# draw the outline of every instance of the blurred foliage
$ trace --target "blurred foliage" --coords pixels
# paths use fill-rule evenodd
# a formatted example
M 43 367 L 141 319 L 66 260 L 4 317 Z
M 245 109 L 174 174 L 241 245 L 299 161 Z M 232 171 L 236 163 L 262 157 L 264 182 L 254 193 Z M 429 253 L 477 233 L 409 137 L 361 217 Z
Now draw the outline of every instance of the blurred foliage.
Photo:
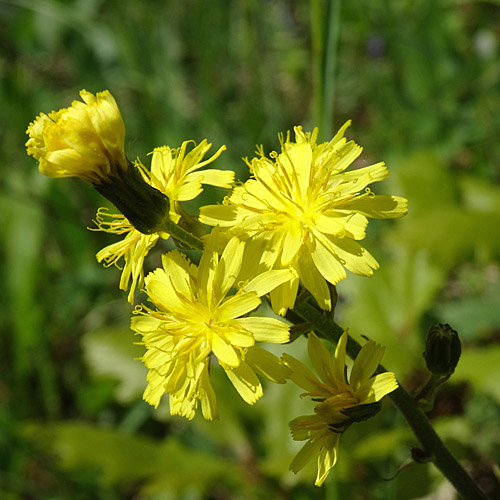
M 296 476 L 286 470 L 299 445 L 290 439 L 286 421 L 310 411 L 293 386 L 267 386 L 263 399 L 251 409 L 238 399 L 221 372 L 213 370 L 222 419 L 218 422 L 170 418 L 165 401 L 156 412 L 140 399 L 146 377 L 129 326 L 131 308 L 118 288 L 119 272 L 100 268 L 94 254 L 114 237 L 86 230 L 103 199 L 77 179 L 54 181 L 40 176 L 24 148 L 26 126 L 38 114 L 69 105 L 82 87 L 93 92 L 108 88 L 119 103 L 127 128 L 127 156 L 143 158 L 156 146 L 206 138 L 216 147 L 228 145 L 217 167 L 235 169 L 240 180 L 248 175 L 241 159 L 262 142 L 267 150 L 277 148 L 277 133 L 298 124 L 313 127 L 309 2 L 277 0 L 149 0 L 0 0 L 0 142 L 2 147 L 0 209 L 0 271 L 5 280 L 0 292 L 0 496 L 6 500 L 127 499 L 155 500 L 186 499 L 411 499 L 448 491 L 439 474 L 429 465 L 415 465 L 395 474 L 408 459 L 415 439 L 389 403 L 376 418 L 353 427 L 342 437 L 339 461 L 323 489 L 313 487 L 314 463 Z M 384 362 L 409 389 L 417 389 L 426 379 L 422 354 L 427 328 L 438 322 L 449 322 L 462 336 L 463 356 L 451 381 L 440 388 L 431 418 L 451 448 L 492 496 L 500 491 L 489 464 L 499 464 L 500 366 L 500 195 L 500 88 L 500 3 L 493 1 L 442 0 L 427 2 L 361 0 L 341 3 L 333 124 L 337 128 L 348 118 L 353 118 L 352 137 L 366 148 L 359 165 L 385 159 L 393 176 L 376 190 L 408 196 L 410 214 L 398 222 L 372 221 L 366 245 L 382 264 L 372 279 L 351 276 L 339 285 L 338 321 L 357 336 L 364 334 L 388 346 Z M 303 356 L 305 343 L 301 339 L 289 346 L 273 346 L 274 352 Z M 219 200 L 224 193 L 213 188 L 202 197 L 202 204 Z M 159 250 L 152 255 L 151 267 L 159 262 Z

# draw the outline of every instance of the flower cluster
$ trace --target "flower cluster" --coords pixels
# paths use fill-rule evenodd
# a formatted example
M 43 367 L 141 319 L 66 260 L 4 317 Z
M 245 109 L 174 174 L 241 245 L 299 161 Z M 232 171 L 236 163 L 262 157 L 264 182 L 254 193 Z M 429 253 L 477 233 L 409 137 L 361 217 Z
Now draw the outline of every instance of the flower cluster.
M 96 258 L 106 266 L 123 264 L 119 288 L 129 291 L 128 300 L 133 304 L 137 288 L 146 295 L 150 303 L 136 306 L 131 325 L 145 349 L 142 359 L 148 370 L 144 399 L 156 408 L 165 393 L 169 396 L 170 413 L 192 419 L 200 406 L 204 419 L 218 419 L 216 396 L 210 378 L 211 366 L 220 366 L 241 398 L 251 406 L 264 394 L 259 376 L 275 383 L 296 382 L 315 401 L 314 414 L 297 418 L 290 423 L 293 439 L 307 441 L 290 466 L 295 473 L 315 455 L 319 454 L 316 484 L 321 486 L 336 461 L 340 435 L 354 422 L 370 417 L 377 409 L 380 399 L 398 387 L 393 373 L 375 374 L 384 349 L 371 340 L 363 346 L 347 379 L 345 365 L 347 333 L 342 334 L 333 359 L 313 332 L 309 332 L 309 354 L 317 376 L 299 361 L 286 354 L 280 359 L 255 343 L 260 342 L 285 344 L 290 340 L 290 325 L 281 318 L 294 306 L 300 285 L 309 292 L 322 310 L 332 310 L 330 287 L 346 277 L 346 269 L 361 276 L 371 276 L 379 263 L 358 241 L 364 239 L 368 218 L 397 218 L 406 214 L 406 199 L 397 196 L 375 195 L 368 186 L 390 175 L 383 163 L 347 170 L 362 152 L 360 146 L 344 137 L 348 121 L 330 142 L 317 144 L 317 128 L 311 133 L 295 127 L 295 137 L 280 135 L 281 151 L 266 156 L 260 147 L 256 158 L 245 160 L 251 175 L 247 182 L 234 186 L 234 172 L 204 167 L 215 161 L 226 148 L 222 146 L 210 158 L 204 159 L 211 146 L 205 138 L 199 143 L 185 140 L 179 148 L 159 147 L 152 151 L 150 169 L 138 160 L 131 163 L 124 154 L 125 127 L 114 98 L 106 91 L 94 95 L 82 90 L 82 102 L 73 102 L 71 107 L 39 116 L 28 128 L 27 152 L 38 160 L 41 173 L 53 177 L 77 176 L 93 185 L 95 189 L 115 205 L 120 213 L 111 213 L 105 207 L 98 210 L 93 230 L 117 234 L 123 238 L 99 251 Z M 199 217 L 186 212 L 181 203 L 197 198 L 206 184 L 232 190 L 222 204 L 201 207 Z M 148 253 L 160 240 L 170 238 L 180 247 L 162 255 L 162 265 L 145 276 L 144 265 Z M 262 315 L 258 308 L 267 295 L 277 316 Z M 192 262 L 183 251 L 187 246 L 202 251 L 199 263 Z M 206 235 L 206 225 L 214 228 Z

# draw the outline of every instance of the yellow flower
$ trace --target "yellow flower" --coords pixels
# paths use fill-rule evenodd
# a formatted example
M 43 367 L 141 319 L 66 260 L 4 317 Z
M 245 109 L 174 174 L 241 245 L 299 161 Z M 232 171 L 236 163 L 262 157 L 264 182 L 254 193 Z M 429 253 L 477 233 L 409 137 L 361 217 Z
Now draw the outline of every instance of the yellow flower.
M 164 233 L 144 234 L 135 229 L 123 215 L 119 214 L 112 214 L 108 213 L 106 208 L 100 208 L 97 213 L 95 221 L 98 229 L 88 228 L 92 230 L 100 230 L 106 232 L 125 235 L 122 240 L 105 247 L 96 254 L 97 262 L 103 262 L 105 267 L 113 265 L 122 270 L 119 288 L 124 291 L 128 290 L 130 285 L 128 300 L 130 303 L 134 303 L 134 293 L 137 286 L 142 287 L 144 283 L 144 274 L 143 267 L 145 258 L 149 252 L 155 245 L 160 237 L 169 237 Z M 124 261 L 124 265 L 121 269 L 119 262 L 123 257 Z
M 79 177 L 92 184 L 97 185 L 107 181 L 121 170 L 125 170 L 129 163 L 124 154 L 124 145 L 125 127 L 114 97 L 106 90 L 94 95 L 82 89 L 80 96 L 84 102 L 74 101 L 71 107 L 52 112 L 47 115 L 42 113 L 28 126 L 27 133 L 30 137 L 26 144 L 28 154 L 34 156 L 39 162 L 39 172 L 51 177 Z
M 214 161 L 227 148 L 223 146 L 209 159 L 202 161 L 204 156 L 212 145 L 205 139 L 186 154 L 189 142 L 195 144 L 194 141 L 184 141 L 179 149 L 174 149 L 167 146 L 155 148 L 152 154 L 151 170 L 149 173 L 140 162 L 138 164 L 149 178 L 151 185 L 168 196 L 171 202 L 170 211 L 170 218 L 177 224 L 183 212 L 178 202 L 193 200 L 202 192 L 202 183 L 228 189 L 232 188 L 234 181 L 234 172 L 215 169 L 206 169 L 199 172 L 199 169 Z
M 327 282 L 335 284 L 346 277 L 345 268 L 358 275 L 371 276 L 378 263 L 357 241 L 364 238 L 368 218 L 395 218 L 407 214 L 407 200 L 401 197 L 374 195 L 367 187 L 370 183 L 384 180 L 389 174 L 383 162 L 346 172 L 348 166 L 360 155 L 362 148 L 352 141 L 347 142 L 343 135 L 350 122 L 347 122 L 330 142 L 316 145 L 317 129 L 312 133 L 304 133 L 301 127 L 295 127 L 296 142 L 291 142 L 290 135 L 280 137 L 281 154 L 273 153 L 267 158 L 260 147 L 259 157 L 247 162 L 253 176 L 241 186 L 236 187 L 223 205 L 209 206 L 201 208 L 200 222 L 229 228 L 233 233 L 250 242 L 246 250 L 247 269 L 263 270 L 293 267 L 305 288 L 309 290 L 323 309 L 331 310 L 331 299 Z M 282 315 L 294 305 L 299 279 L 280 286 L 271 293 L 273 309 Z
M 139 314 L 132 321 L 132 329 L 142 336 L 146 351 L 142 359 L 149 370 L 147 379 L 149 384 L 143 398 L 157 408 L 163 393 L 169 393 L 170 412 L 192 419 L 200 402 L 203 415 L 206 419 L 218 418 L 215 395 L 210 383 L 209 372 L 210 358 L 213 353 L 242 398 L 249 404 L 254 404 L 262 395 L 262 388 L 257 373 L 279 383 L 284 383 L 289 372 L 277 357 L 254 345 L 256 341 L 283 343 L 289 340 L 289 326 L 282 321 L 267 317 L 241 317 L 259 306 L 262 296 L 291 277 L 290 270 L 271 271 L 257 277 L 229 297 L 228 292 L 237 286 L 236 280 L 239 273 L 245 244 L 235 236 L 228 242 L 220 256 L 216 250 L 219 245 L 219 233 L 216 228 L 206 240 L 206 246 L 198 266 L 191 263 L 183 254 L 174 250 L 163 256 L 163 266 L 148 275 L 145 280 L 145 290 L 156 309 L 143 306 L 138 310 Z
M 178 223 L 180 219 L 189 217 L 183 210 L 179 202 L 195 199 L 202 191 L 202 184 L 208 184 L 225 188 L 230 188 L 234 180 L 234 172 L 214 169 L 198 170 L 213 161 L 226 149 L 224 145 L 209 159 L 202 161 L 204 156 L 211 146 L 206 139 L 186 153 L 187 147 L 191 141 L 184 141 L 179 149 L 175 149 L 165 146 L 153 149 L 150 172 L 140 161 L 135 162 L 135 167 L 149 185 L 168 197 L 170 201 L 169 217 L 174 223 Z M 95 222 L 99 230 L 111 233 L 126 234 L 123 240 L 103 248 L 97 255 L 97 260 L 107 266 L 114 264 L 119 267 L 120 258 L 124 258 L 124 264 L 120 282 L 120 289 L 127 290 L 132 279 L 128 299 L 131 304 L 134 300 L 134 292 L 137 286 L 143 287 L 143 264 L 146 256 L 160 238 L 168 239 L 170 235 L 165 232 L 154 232 L 150 234 L 143 234 L 134 227 L 127 218 L 119 214 L 109 214 L 103 209 L 99 209 Z
M 337 459 L 339 438 L 352 422 L 362 420 L 375 413 L 363 405 L 372 405 L 399 386 L 392 371 L 374 375 L 386 349 L 370 340 L 361 349 L 355 360 L 348 381 L 345 366 L 347 337 L 347 330 L 340 338 L 333 357 L 313 332 L 309 333 L 308 346 L 309 356 L 318 376 L 302 363 L 285 353 L 281 359 L 291 370 L 291 380 L 307 391 L 303 396 L 308 396 L 318 403 L 314 409 L 314 414 L 296 418 L 289 423 L 293 439 L 299 441 L 308 440 L 293 460 L 290 469 L 296 473 L 318 453 L 318 471 L 315 484 L 321 486 Z

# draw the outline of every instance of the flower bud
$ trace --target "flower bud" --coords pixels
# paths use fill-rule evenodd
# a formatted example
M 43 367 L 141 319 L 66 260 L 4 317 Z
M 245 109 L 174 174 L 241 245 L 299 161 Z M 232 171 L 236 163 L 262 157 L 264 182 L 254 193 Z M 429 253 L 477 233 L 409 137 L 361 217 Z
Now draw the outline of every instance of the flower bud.
M 430 329 L 427 338 L 426 345 L 426 349 L 423 355 L 426 361 L 428 370 L 434 375 L 445 377 L 453 373 L 461 355 L 461 344 L 457 332 L 451 328 L 449 324 L 439 324 Z
M 42 113 L 29 126 L 26 132 L 30 137 L 26 144 L 28 154 L 39 160 L 39 169 L 41 173 L 50 177 L 79 177 L 92 184 L 96 185 L 106 181 L 128 167 L 129 163 L 124 154 L 125 127 L 115 99 L 107 90 L 94 95 L 82 89 L 80 93 L 83 102 L 74 101 L 70 107 L 46 114 Z
M 145 181 L 139 169 L 129 163 L 128 168 L 119 171 L 108 181 L 93 186 L 96 190 L 115 205 L 135 228 L 143 234 L 150 234 L 166 230 L 164 225 L 169 216 L 170 203 L 168 197 Z
M 79 177 L 93 185 L 96 190 L 114 204 L 137 230 L 146 235 L 162 231 L 170 209 L 170 202 L 167 196 L 147 183 L 139 168 L 131 165 L 124 152 L 125 127 L 118 107 L 114 98 L 107 90 L 94 95 L 82 89 L 80 93 L 83 102 L 74 101 L 70 107 L 46 114 L 42 113 L 29 125 L 27 133 L 30 137 L 26 144 L 28 154 L 38 160 L 40 172 L 50 177 Z

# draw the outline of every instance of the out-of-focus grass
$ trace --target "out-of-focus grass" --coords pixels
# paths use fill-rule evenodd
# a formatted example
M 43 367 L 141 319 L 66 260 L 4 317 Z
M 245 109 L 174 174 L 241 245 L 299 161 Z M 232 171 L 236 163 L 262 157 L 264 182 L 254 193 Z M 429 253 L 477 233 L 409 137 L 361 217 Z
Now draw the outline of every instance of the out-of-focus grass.
M 118 287 L 119 271 L 98 265 L 94 253 L 114 238 L 85 230 L 103 200 L 79 180 L 50 180 L 37 174 L 35 162 L 24 153 L 25 129 L 37 114 L 69 105 L 82 87 L 93 92 L 108 88 L 118 100 L 127 127 L 127 156 L 143 158 L 156 146 L 206 138 L 217 147 L 225 143 L 229 150 L 217 161 L 218 167 L 235 169 L 240 180 L 248 175 L 240 157 L 253 155 L 255 144 L 263 143 L 267 151 L 278 148 L 277 133 L 298 124 L 314 127 L 309 2 L 194 0 L 185 1 L 15 0 L 0 2 L 0 142 L 1 146 L 0 245 L 0 305 L 0 494 L 5 499 L 237 498 L 415 498 L 437 488 L 441 480 L 433 468 L 422 465 L 384 483 L 408 457 L 413 438 L 389 404 L 377 418 L 351 429 L 342 437 L 340 460 L 323 491 L 313 487 L 313 466 L 297 477 L 286 471 L 298 444 L 290 442 L 286 422 L 309 411 L 292 386 L 271 386 L 255 408 L 244 405 L 217 370 L 213 370 L 222 417 L 221 422 L 187 421 L 170 418 L 164 404 L 156 412 L 141 401 L 140 362 L 132 360 L 133 337 L 128 328 L 131 309 Z M 498 23 L 500 7 L 493 2 L 370 2 L 366 0 L 341 4 L 332 129 L 353 118 L 352 136 L 365 147 L 364 162 L 386 160 L 393 175 L 387 185 L 373 188 L 409 197 L 410 215 L 398 222 L 372 222 L 366 245 L 383 265 L 371 280 L 350 277 L 339 286 L 340 300 L 336 315 L 340 323 L 387 345 L 386 364 L 412 388 L 423 382 L 423 340 L 426 328 L 437 321 L 450 322 L 463 335 L 464 355 L 455 375 L 442 389 L 433 417 L 458 456 L 470 463 L 473 473 L 494 482 L 484 463 L 500 463 L 497 447 L 499 403 L 498 378 L 500 200 L 498 194 L 500 143 L 499 41 Z M 301 357 L 305 344 L 300 340 L 288 347 L 276 347 Z M 202 201 L 208 204 L 224 194 L 213 189 Z

